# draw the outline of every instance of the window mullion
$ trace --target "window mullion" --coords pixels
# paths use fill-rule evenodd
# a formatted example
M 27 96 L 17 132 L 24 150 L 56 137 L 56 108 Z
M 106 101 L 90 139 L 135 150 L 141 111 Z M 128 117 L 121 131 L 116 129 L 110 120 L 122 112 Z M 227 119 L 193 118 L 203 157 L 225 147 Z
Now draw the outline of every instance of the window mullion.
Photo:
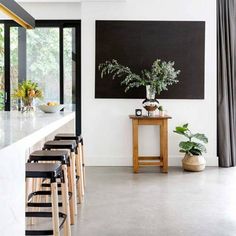
M 26 63 L 27 59 L 26 48 L 26 30 L 24 28 L 20 27 L 19 26 L 18 33 L 18 73 L 19 71 L 18 79 L 19 83 L 22 83 L 25 79 L 26 81 Z
M 59 45 L 60 61 L 59 65 L 60 75 L 60 104 L 63 104 L 64 102 L 64 39 L 63 30 L 63 26 L 60 27 L 59 35 L 60 33 L 59 40 Z
M 4 70 L 5 68 L 4 72 L 5 96 L 5 111 L 10 111 L 10 73 L 11 75 L 10 70 L 10 26 L 9 24 L 5 24 L 4 27 Z

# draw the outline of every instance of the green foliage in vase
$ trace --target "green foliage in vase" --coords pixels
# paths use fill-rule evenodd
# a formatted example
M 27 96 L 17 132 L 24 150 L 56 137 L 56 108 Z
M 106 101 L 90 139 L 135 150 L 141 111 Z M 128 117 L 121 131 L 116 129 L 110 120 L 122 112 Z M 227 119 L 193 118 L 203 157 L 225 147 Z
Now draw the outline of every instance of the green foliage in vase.
M 189 130 L 188 125 L 189 124 L 185 124 L 181 126 L 177 126 L 174 132 L 183 136 L 187 138 L 189 140 L 187 141 L 183 141 L 179 143 L 180 151 L 181 152 L 185 153 L 192 156 L 195 155 L 202 155 L 203 152 L 206 152 L 206 148 L 202 143 L 206 144 L 207 142 L 208 144 L 208 139 L 205 135 L 205 134 L 198 133 L 194 134 Z M 197 140 L 201 141 L 203 143 L 193 141 L 194 139 Z
M 159 94 L 164 90 L 168 90 L 168 86 L 178 83 L 177 77 L 181 70 L 175 70 L 174 66 L 175 62 L 166 62 L 159 59 L 155 60 L 152 65 L 151 70 L 145 70 L 147 69 L 142 70 L 140 75 L 133 73 L 129 67 L 119 64 L 117 60 L 113 59 L 110 61 L 106 61 L 100 64 L 98 68 L 101 72 L 101 79 L 106 75 L 112 75 L 112 79 L 118 78 L 122 78 L 121 85 L 126 85 L 125 92 L 126 92 L 130 89 L 149 85 L 152 92 Z

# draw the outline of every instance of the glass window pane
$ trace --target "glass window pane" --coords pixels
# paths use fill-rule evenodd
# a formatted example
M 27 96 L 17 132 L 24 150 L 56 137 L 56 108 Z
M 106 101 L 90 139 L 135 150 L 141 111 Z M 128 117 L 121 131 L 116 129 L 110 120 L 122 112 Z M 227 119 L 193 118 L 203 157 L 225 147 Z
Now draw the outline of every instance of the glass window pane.
M 0 111 L 3 110 L 4 110 L 4 104 L 5 106 L 4 99 L 5 95 L 3 94 L 5 94 L 4 89 L 4 25 L 2 24 L 0 24 Z
M 11 90 L 10 93 L 13 94 L 15 89 L 17 89 L 18 85 L 18 45 L 18 27 L 11 27 L 10 30 L 10 86 Z M 17 110 L 17 100 L 15 99 L 11 96 L 11 110 Z
M 10 72 L 11 76 L 10 80 L 11 86 L 11 95 L 17 87 L 19 83 L 25 80 L 30 80 L 38 83 L 39 86 L 43 91 L 44 96 L 43 101 L 37 101 L 36 99 L 35 105 L 44 101 L 46 103 L 51 101 L 60 103 L 60 50 L 59 27 L 40 27 L 33 30 L 27 31 L 20 27 L 10 27 L 10 50 L 11 70 Z M 63 31 L 64 39 L 63 37 L 64 46 L 63 44 L 64 70 L 64 102 L 67 106 L 75 103 L 75 85 L 76 65 L 75 56 L 76 58 L 75 49 L 75 28 L 71 27 L 72 28 L 64 28 Z M 11 97 L 11 110 L 17 109 L 18 105 L 17 100 Z
M 74 97 L 75 91 L 75 73 L 76 69 L 75 56 L 75 29 L 73 28 L 64 28 L 63 34 L 64 42 L 63 49 L 64 47 L 64 53 L 63 51 L 64 59 L 64 103 L 68 105 L 75 104 L 75 95 Z
M 59 28 L 35 28 L 37 29 L 27 31 L 27 79 L 38 83 L 39 87 L 43 90 L 44 102 L 54 101 L 55 102 L 59 102 L 60 98 L 59 94 L 59 54 L 60 56 L 59 47 Z

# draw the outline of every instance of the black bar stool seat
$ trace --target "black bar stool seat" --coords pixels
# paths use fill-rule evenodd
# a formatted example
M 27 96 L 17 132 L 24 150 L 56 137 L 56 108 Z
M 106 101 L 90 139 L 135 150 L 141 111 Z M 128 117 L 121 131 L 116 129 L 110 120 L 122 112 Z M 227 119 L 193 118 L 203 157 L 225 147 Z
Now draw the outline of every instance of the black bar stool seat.
M 68 149 L 72 151 L 73 152 L 75 152 L 77 148 L 77 144 L 76 141 L 72 140 L 54 140 L 52 141 L 47 141 L 44 145 L 43 150 L 60 149 Z
M 69 164 L 69 155 L 68 151 L 64 150 L 42 150 L 38 151 L 34 151 L 34 152 L 30 154 L 29 161 L 30 162 L 47 161 L 60 161 L 62 165 L 63 164 Z
M 55 140 L 76 140 L 77 143 L 82 143 L 83 141 L 83 139 L 81 135 L 77 136 L 76 134 L 70 133 L 59 133 L 55 135 Z
M 57 163 L 26 163 L 26 178 L 45 178 L 54 179 L 61 175 L 62 170 L 61 165 L 62 164 Z

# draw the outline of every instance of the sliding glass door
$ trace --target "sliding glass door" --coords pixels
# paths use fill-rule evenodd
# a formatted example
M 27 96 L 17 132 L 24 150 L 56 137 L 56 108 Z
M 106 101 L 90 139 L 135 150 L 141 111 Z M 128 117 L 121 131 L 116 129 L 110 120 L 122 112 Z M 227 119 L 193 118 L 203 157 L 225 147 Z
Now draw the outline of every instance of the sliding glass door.
M 43 90 L 43 100 L 36 103 L 46 103 L 50 101 L 66 104 L 68 108 L 76 104 L 77 116 L 77 131 L 80 132 L 81 102 L 81 90 L 80 86 L 81 82 L 80 73 L 80 21 L 66 20 L 53 20 L 45 21 L 36 21 L 36 28 L 32 30 L 26 30 L 12 21 L 0 21 L 0 110 L 18 110 L 18 101 L 13 98 L 12 94 L 19 84 L 25 80 L 30 80 L 38 83 L 39 87 Z
M 48 102 L 51 101 L 60 103 L 60 55 L 59 28 L 45 28 L 37 28 L 33 30 L 27 31 L 26 38 L 26 76 L 27 80 L 30 80 L 38 83 L 39 87 L 43 90 L 44 102 Z
M 17 110 L 17 101 L 11 96 L 20 83 L 27 79 L 38 83 L 39 87 L 43 90 L 43 100 L 36 103 L 42 102 L 46 103 L 50 101 L 61 103 L 63 103 L 69 106 L 75 104 L 75 92 L 76 68 L 76 27 L 57 25 L 53 26 L 51 21 L 48 26 L 42 22 L 34 30 L 26 30 L 21 27 L 9 24 L 4 27 L 8 27 L 10 43 L 9 42 L 10 53 L 9 63 L 10 75 L 10 110 Z M 2 72 L 2 76 L 0 82 L 0 87 L 4 97 L 4 72 Z M 0 67 L 4 62 L 4 55 L 0 54 L 0 57 L 2 56 L 3 60 L 0 59 Z M 3 97 L 0 101 L 4 104 L 4 101 Z

